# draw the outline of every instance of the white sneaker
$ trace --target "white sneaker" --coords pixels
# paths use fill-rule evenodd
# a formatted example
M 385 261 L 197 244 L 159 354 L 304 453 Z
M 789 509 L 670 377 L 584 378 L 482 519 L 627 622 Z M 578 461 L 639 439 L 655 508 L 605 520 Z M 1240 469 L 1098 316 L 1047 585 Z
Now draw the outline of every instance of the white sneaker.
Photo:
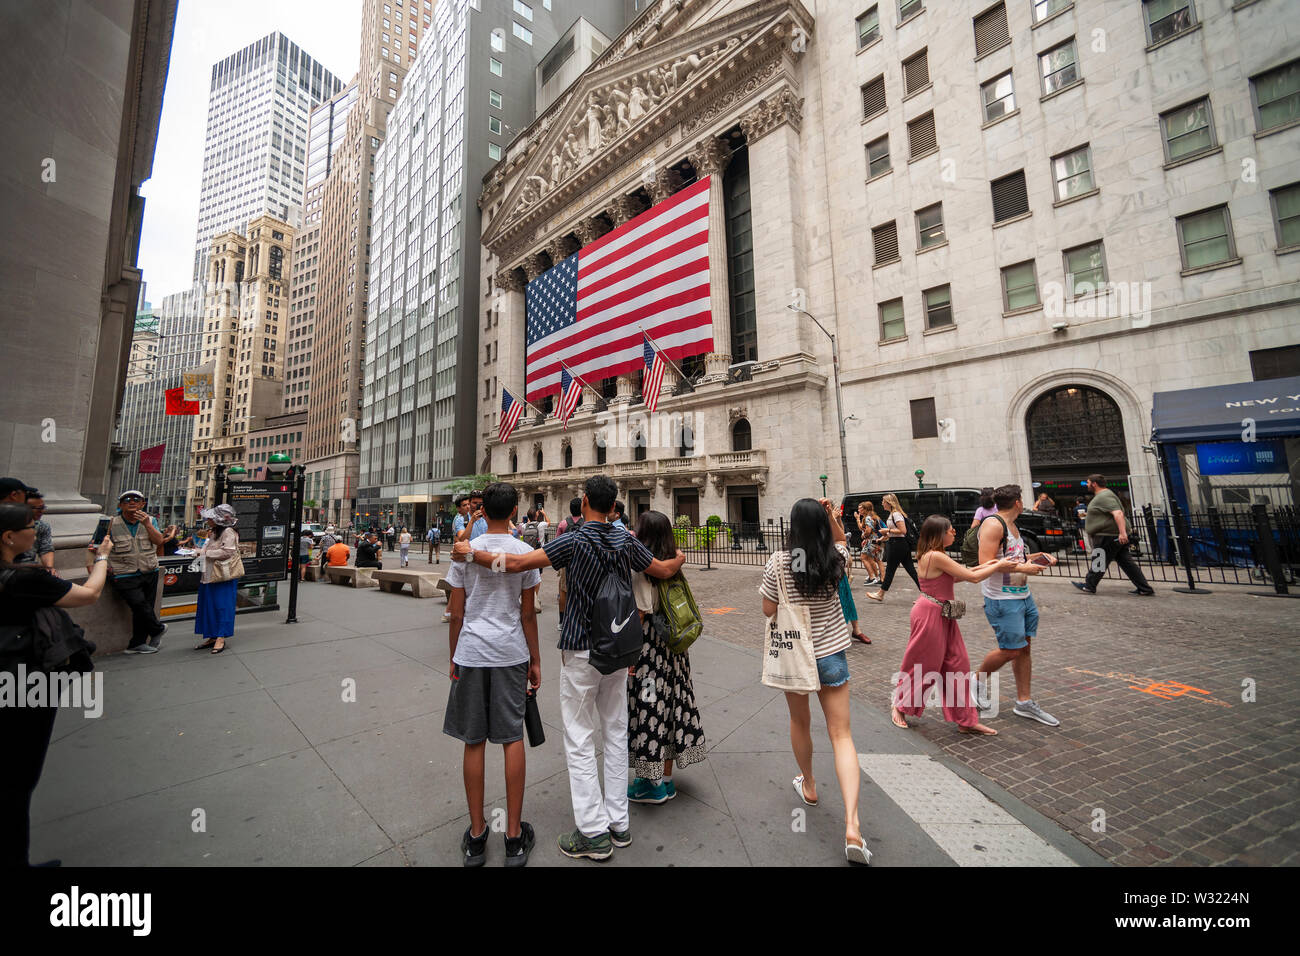
M 1059 726 L 1059 720 L 1039 707 L 1033 699 L 1022 702 L 1017 701 L 1013 708 L 1013 713 L 1020 716 L 1036 720 L 1048 726 L 1054 727 Z

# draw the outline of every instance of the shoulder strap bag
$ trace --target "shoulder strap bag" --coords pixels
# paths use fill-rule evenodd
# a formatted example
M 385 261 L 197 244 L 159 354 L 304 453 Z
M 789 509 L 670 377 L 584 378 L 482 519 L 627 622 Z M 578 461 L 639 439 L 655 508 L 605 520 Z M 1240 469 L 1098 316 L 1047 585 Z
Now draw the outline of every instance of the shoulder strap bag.
M 809 694 L 820 689 L 813 641 L 810 608 L 805 604 L 791 604 L 785 581 L 788 552 L 785 559 L 778 562 L 779 601 L 775 614 L 767 619 L 767 630 L 763 661 L 762 684 L 784 691 Z

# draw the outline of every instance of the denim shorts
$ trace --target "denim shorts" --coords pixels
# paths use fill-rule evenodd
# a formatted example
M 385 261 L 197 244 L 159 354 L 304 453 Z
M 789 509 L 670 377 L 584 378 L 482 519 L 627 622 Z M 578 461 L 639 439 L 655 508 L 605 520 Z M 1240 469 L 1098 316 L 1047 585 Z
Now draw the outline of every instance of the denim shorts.
M 1024 648 L 1036 634 L 1040 614 L 1031 593 L 1022 599 L 997 600 L 986 597 L 984 605 L 986 617 L 994 631 L 999 648 L 1009 650 Z
M 816 660 L 819 680 L 823 687 L 837 687 L 846 683 L 850 676 L 848 668 L 846 651 L 842 651 Z

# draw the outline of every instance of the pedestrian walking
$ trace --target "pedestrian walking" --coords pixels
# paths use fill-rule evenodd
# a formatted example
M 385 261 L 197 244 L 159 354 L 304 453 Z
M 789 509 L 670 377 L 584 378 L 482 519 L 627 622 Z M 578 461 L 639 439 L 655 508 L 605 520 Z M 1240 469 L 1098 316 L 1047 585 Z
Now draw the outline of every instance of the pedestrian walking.
M 883 531 L 885 538 L 884 555 L 886 563 L 885 575 L 880 590 L 866 597 L 881 603 L 890 588 L 897 568 L 901 565 L 919 589 L 919 583 L 912 558 L 910 545 L 908 541 L 908 516 L 902 509 L 895 495 L 887 493 L 881 502 L 888 514 Z
M 982 524 L 985 518 L 998 512 L 997 506 L 993 496 L 994 489 L 990 487 L 985 487 L 981 489 L 978 506 L 973 516 L 970 527 L 974 528 Z
M 845 810 L 845 857 L 851 862 L 868 864 L 871 856 L 861 835 L 858 813 L 860 770 L 850 724 L 849 674 L 846 651 L 851 637 L 837 596 L 838 582 L 844 576 L 849 555 L 838 511 L 829 499 L 803 498 L 792 507 L 785 549 L 774 553 L 767 561 L 759 590 L 765 617 L 774 617 L 783 591 L 791 604 L 808 606 L 820 688 L 817 693 L 834 753 L 835 766 Z M 806 806 L 818 806 L 819 800 L 812 763 L 813 749 L 809 700 L 807 694 L 786 692 L 792 750 L 801 773 L 793 779 L 793 787 Z
M 450 630 L 451 684 L 442 732 L 464 742 L 463 777 L 471 823 L 460 840 L 464 866 L 481 866 L 486 860 L 488 830 L 484 805 L 486 743 L 503 746 L 506 788 L 507 818 L 504 836 L 506 866 L 525 866 L 536 839 L 532 826 L 522 819 L 526 766 L 524 719 L 528 693 L 540 687 L 541 671 L 536 614 L 532 601 L 533 589 L 541 574 L 538 570 L 501 574 L 466 562 L 453 562 L 448 574 L 452 620 Z M 483 490 L 488 532 L 470 541 L 471 548 L 520 555 L 533 549 L 509 534 L 519 493 L 508 483 L 491 483 Z
M 108 561 L 112 587 L 128 606 L 132 615 L 132 636 L 125 651 L 129 654 L 149 654 L 158 652 L 166 625 L 160 620 L 156 607 L 158 588 L 158 570 L 157 549 L 163 542 L 163 536 L 151 516 L 144 511 L 146 498 L 139 490 L 127 490 L 120 495 L 118 513 L 111 518 L 107 534 L 114 544 Z
M 197 602 L 194 631 L 204 639 L 195 649 L 210 649 L 212 654 L 222 654 L 233 634 L 238 583 L 243 571 L 236 528 L 237 515 L 229 504 L 219 504 L 213 508 L 201 511 L 201 517 L 207 521 L 210 533 L 208 542 L 202 552 L 202 570 Z
M 1011 558 L 1017 563 L 1013 569 L 993 574 L 981 583 L 986 618 L 994 632 L 998 648 L 986 656 L 977 673 L 977 703 L 981 710 L 990 707 L 985 676 L 1011 662 L 1018 697 L 1012 713 L 1055 727 L 1060 721 L 1040 707 L 1031 696 L 1032 663 L 1030 654 L 1032 641 L 1038 633 L 1039 612 L 1028 585 L 1028 576 L 1040 574 L 1045 567 L 1056 563 L 1056 558 L 1041 552 L 1027 553 L 1016 522 L 1023 510 L 1022 491 L 1019 485 L 1009 484 L 995 488 L 994 497 L 999 513 L 989 517 L 979 527 L 979 564 L 983 566 L 994 559 Z
M 1045 491 L 1039 494 L 1035 503 L 1034 510 L 1039 513 L 1053 516 L 1057 516 L 1057 509 L 1055 503 Z
M 311 552 L 313 545 L 313 534 L 309 531 L 302 531 L 300 537 L 298 564 L 298 573 L 300 580 L 306 581 L 307 577 L 307 569 L 311 563 Z
M 851 564 L 846 569 L 837 586 L 842 612 L 851 629 L 851 637 L 862 644 L 871 645 L 871 640 L 860 630 L 858 615 L 851 589 Z
M 592 615 L 602 592 L 601 606 L 635 604 L 631 591 L 631 572 L 640 571 L 659 579 L 671 578 L 686 558 L 679 550 L 671 562 L 655 558 L 642 543 L 606 522 L 616 496 L 616 484 L 605 474 L 588 478 L 580 507 L 584 521 L 576 531 L 559 536 L 545 546 L 521 555 L 472 549 L 472 541 L 457 541 L 452 556 L 509 573 L 551 566 L 567 569 L 568 604 L 559 646 L 562 652 L 560 696 L 565 748 L 576 829 L 559 837 L 559 850 L 571 858 L 607 859 L 615 848 L 631 844 L 628 792 L 628 716 L 625 669 L 604 674 L 590 662 L 593 627 Z M 603 738 L 604 792 L 597 772 L 596 733 Z M 596 622 L 605 634 L 620 632 L 627 619 Z
M 688 650 L 674 652 L 654 624 L 654 614 L 661 611 L 659 586 L 641 571 L 633 574 L 633 589 L 640 618 L 643 644 L 640 661 L 629 673 L 627 689 L 629 756 L 633 778 L 628 787 L 628 800 L 636 803 L 661 804 L 676 796 L 673 770 L 703 761 L 707 755 L 700 713 L 695 701 Z M 646 511 L 639 518 L 635 537 L 656 558 L 667 562 L 675 560 L 677 551 L 671 520 L 659 511 Z
M 862 534 L 862 544 L 860 560 L 868 574 L 865 587 L 879 586 L 883 580 L 884 570 L 881 560 L 883 549 L 884 537 L 882 533 L 882 522 L 875 512 L 873 503 L 867 499 L 858 506 L 857 521 Z
M 1142 596 L 1151 596 L 1155 593 L 1131 553 L 1126 521 L 1121 500 L 1107 486 L 1106 478 L 1098 473 L 1088 476 L 1088 487 L 1093 496 L 1086 509 L 1085 528 L 1091 542 L 1089 552 L 1089 571 L 1084 582 L 1072 582 L 1076 588 L 1093 595 L 1111 562 L 1116 562 L 1135 587 L 1130 593 Z
M 398 540 L 401 565 L 402 568 L 408 567 L 409 563 L 409 552 L 412 540 L 412 536 L 407 528 L 403 526 L 399 534 Z
M 910 635 L 892 698 L 891 719 L 894 725 L 907 730 L 906 715 L 919 716 L 924 712 L 924 697 L 932 685 L 938 684 L 944 720 L 957 724 L 961 732 L 990 735 L 998 732 L 981 723 L 971 686 L 969 656 L 957 622 L 966 607 L 955 608 L 954 588 L 957 581 L 980 583 L 993 574 L 1012 571 L 1017 563 L 1013 558 L 994 560 L 973 569 L 965 567 L 946 553 L 956 540 L 956 530 L 945 516 L 933 515 L 926 518 L 920 529 L 917 551 L 921 593 L 910 612 Z
M 426 540 L 429 546 L 429 563 L 440 563 L 440 529 L 435 518 L 435 522 L 429 529 L 426 536 Z
M 7 638 L 30 630 L 40 609 L 82 607 L 96 603 L 106 584 L 109 556 L 115 544 L 109 536 L 86 551 L 91 563 L 83 586 L 54 575 L 38 564 L 16 562 L 18 556 L 35 547 L 37 529 L 34 515 L 23 500 L 0 503 L 0 648 L 8 643 Z M 47 701 L 38 705 L 0 706 L 0 740 L 4 740 L 4 754 L 0 772 L 0 869 L 29 866 L 31 799 L 39 781 L 57 713 L 57 701 Z M 36 668 L 37 661 L 6 656 L 0 660 L 0 669 L 15 673 L 19 663 Z M 53 860 L 37 866 L 58 866 L 61 861 Z
M 1085 552 L 1091 551 L 1091 547 L 1085 529 L 1086 525 L 1087 503 L 1084 497 L 1077 497 L 1075 505 L 1075 510 L 1077 530 L 1080 543 Z

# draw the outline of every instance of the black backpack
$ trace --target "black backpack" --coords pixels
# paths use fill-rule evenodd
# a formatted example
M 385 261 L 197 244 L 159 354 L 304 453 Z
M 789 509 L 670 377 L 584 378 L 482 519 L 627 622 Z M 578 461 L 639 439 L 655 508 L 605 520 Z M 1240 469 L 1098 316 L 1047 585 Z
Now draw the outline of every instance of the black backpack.
M 620 574 L 620 563 L 627 560 L 621 552 L 608 550 L 593 543 L 593 552 L 604 573 L 596 592 L 590 613 L 589 628 L 590 663 L 602 674 L 608 675 L 636 664 L 640 658 L 643 640 L 637 607 L 630 582 L 630 567 L 626 576 Z

